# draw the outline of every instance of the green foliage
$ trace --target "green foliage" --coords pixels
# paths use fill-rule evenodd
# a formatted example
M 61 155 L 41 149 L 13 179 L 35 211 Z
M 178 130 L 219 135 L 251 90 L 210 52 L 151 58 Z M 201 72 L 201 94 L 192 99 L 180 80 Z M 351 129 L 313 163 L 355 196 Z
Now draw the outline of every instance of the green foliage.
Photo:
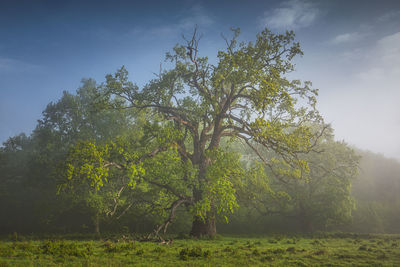
M 283 158 L 277 158 L 277 153 L 273 153 L 260 149 L 269 162 L 264 175 L 269 178 L 259 179 L 263 176 L 258 173 L 255 177 L 246 180 L 238 192 L 240 201 L 244 206 L 239 212 L 252 212 L 250 216 L 255 220 L 257 216 L 262 215 L 265 219 L 274 218 L 283 226 L 289 227 L 281 229 L 296 231 L 310 231 L 332 229 L 338 225 L 342 225 L 350 222 L 355 208 L 353 199 L 351 195 L 351 185 L 358 173 L 358 166 L 359 158 L 352 149 L 342 142 L 334 141 L 331 128 L 325 128 L 324 134 L 317 139 L 310 139 L 315 143 L 313 150 L 299 155 L 296 161 L 288 161 Z M 254 162 L 259 157 L 250 151 L 244 151 L 245 154 L 243 164 L 254 167 Z M 234 149 L 243 151 L 240 146 Z M 311 129 L 319 126 L 307 127 Z M 266 180 L 270 181 L 264 185 Z
M 227 50 L 217 52 L 217 65 L 208 64 L 208 58 L 199 56 L 196 30 L 191 40 L 185 45 L 178 45 L 166 57 L 173 65 L 172 69 L 161 70 L 159 75 L 141 89 L 128 80 L 128 71 L 123 67 L 114 74 L 106 75 L 106 81 L 101 90 L 103 94 L 99 103 L 108 102 L 115 108 L 145 110 L 151 124 L 148 133 L 152 137 L 150 147 L 164 146 L 168 149 L 174 148 L 177 153 L 162 153 L 158 150 L 152 157 L 162 164 L 149 160 L 142 165 L 145 171 L 142 179 L 148 183 L 150 191 L 160 197 L 152 199 L 156 207 L 163 207 L 162 203 L 169 203 L 170 218 L 174 217 L 176 207 L 174 203 L 185 203 L 195 220 L 202 219 L 205 224 L 215 225 L 215 213 L 220 214 L 227 220 L 226 215 L 233 212 L 238 206 L 237 199 L 237 186 L 246 184 L 240 182 L 247 172 L 234 157 L 222 149 L 220 145 L 227 136 L 233 140 L 241 140 L 251 147 L 253 142 L 276 153 L 278 162 L 288 164 L 285 174 L 300 176 L 302 172 L 308 172 L 308 165 L 306 161 L 298 159 L 297 153 L 309 151 L 312 139 L 316 133 L 312 127 L 306 126 L 305 122 L 321 122 L 322 120 L 315 108 L 317 91 L 310 88 L 311 83 L 289 80 L 284 76 L 295 69 L 291 61 L 295 56 L 302 54 L 299 44 L 294 41 L 294 33 L 274 34 L 267 29 L 258 34 L 255 42 L 237 43 L 240 29 L 233 29 L 233 39 L 227 41 Z M 93 181 L 100 180 L 99 176 L 106 176 L 106 171 L 100 167 L 95 171 L 84 169 L 84 173 Z M 177 166 L 177 170 L 171 170 L 168 165 Z M 250 170 L 254 177 L 258 169 Z M 306 100 L 307 105 L 299 104 L 301 100 Z M 212 228 L 212 227 L 194 227 L 194 229 Z M 110 98 L 116 101 L 110 103 Z M 264 188 L 268 187 L 264 181 Z M 242 185 L 241 192 L 245 192 Z
M 53 241 L 47 240 L 42 242 L 40 248 L 43 254 L 47 254 L 60 257 L 72 256 L 79 257 L 87 257 L 93 254 L 93 248 L 89 243 L 83 244 L 83 248 L 79 247 L 77 243 L 75 242 L 57 241 Z
M 69 181 L 76 179 L 82 180 L 81 183 L 89 182 L 90 186 L 98 190 L 108 182 L 109 175 L 109 166 L 113 165 L 120 169 L 125 170 L 124 174 L 118 174 L 125 177 L 128 179 L 128 184 L 132 189 L 135 188 L 138 178 L 145 173 L 141 163 L 135 165 L 135 161 L 138 159 L 135 153 L 130 153 L 121 146 L 111 141 L 110 143 L 102 146 L 97 146 L 96 144 L 89 141 L 80 141 L 70 149 L 66 163 L 66 176 Z M 114 157 L 116 157 L 123 162 L 119 164 L 114 162 L 113 163 Z
M 309 231 L 338 228 L 354 219 L 352 230 L 373 231 L 398 231 L 398 163 L 364 153 L 365 157 L 358 180 L 353 180 L 357 175 L 358 156 L 343 142 L 334 141 L 331 129 L 325 125 L 315 106 L 317 91 L 311 87 L 311 83 L 288 79 L 288 75 L 294 68 L 292 60 L 302 52 L 291 31 L 279 35 L 264 29 L 253 41 L 238 43 L 240 29 L 234 29 L 232 39 L 227 41 L 226 49 L 218 52 L 215 65 L 209 63 L 208 58 L 200 56 L 200 49 L 196 33 L 186 44 L 177 46 L 167 55 L 171 68 L 161 70 L 159 75 L 141 88 L 130 81 L 125 67 L 107 76 L 105 82 L 99 85 L 92 79 L 85 79 L 75 94 L 64 92 L 61 98 L 47 106 L 32 135 L 28 136 L 22 134 L 8 139 L 0 149 L 0 214 L 1 230 L 8 233 L 15 231 L 86 231 L 98 228 L 114 231 L 151 231 L 156 225 L 163 233 L 173 221 L 180 220 L 176 232 L 187 231 L 189 217 L 208 226 L 201 229 L 211 229 L 216 220 L 235 222 L 241 220 L 240 229 L 248 230 L 256 224 L 263 231 L 288 229 Z M 274 255 L 264 257 L 267 262 L 276 259 Z M 200 237 L 205 233 L 191 233 Z
M 86 165 L 81 168 L 81 175 L 88 174 L 92 177 L 92 181 L 100 186 L 107 174 L 99 169 L 91 169 L 92 165 L 103 156 L 100 147 L 110 139 L 129 134 L 136 135 L 141 133 L 132 127 L 133 112 L 124 110 L 102 110 L 91 105 L 100 95 L 100 90 L 93 79 L 82 80 L 82 85 L 74 95 L 66 91 L 58 101 L 50 103 L 43 112 L 43 116 L 31 136 L 27 137 L 23 135 L 9 139 L 1 149 L 1 157 L 0 172 L 2 173 L 0 195 L 1 202 L 0 209 L 3 215 L 0 221 L 2 231 L 22 231 L 26 232 L 37 231 L 61 231 L 82 230 L 81 224 L 90 225 L 90 218 L 95 216 L 93 209 L 85 204 L 93 202 L 86 200 L 94 197 L 94 193 L 84 194 L 85 189 L 65 192 L 56 196 L 57 187 L 65 182 L 65 163 L 70 146 L 78 144 L 80 140 L 92 140 L 96 147 L 80 144 L 81 148 L 86 149 L 85 154 L 92 153 Z M 71 168 L 70 175 L 78 170 Z M 109 100 L 110 104 L 115 100 Z
M 197 258 L 201 257 L 208 258 L 212 255 L 211 254 L 209 250 L 204 250 L 199 246 L 195 246 L 197 247 L 189 248 L 185 248 L 180 250 L 179 254 L 179 258 L 182 260 L 188 260 L 191 258 Z
M 101 149 L 98 149 L 95 144 L 88 141 L 80 141 L 78 144 L 71 148 L 66 166 L 67 167 L 66 174 L 68 181 L 76 178 L 81 179 L 87 179 L 91 186 L 95 187 L 97 190 L 104 185 L 104 182 L 106 182 L 109 175 L 107 168 L 104 168 L 105 162 L 105 158 L 109 155 L 108 150 L 108 145 Z M 78 165 L 78 167 L 74 166 Z
M 131 251 L 137 248 L 134 242 L 130 242 L 114 243 L 109 241 L 105 241 L 103 247 L 104 245 L 104 251 L 110 253 L 120 253 L 126 251 Z
M 400 231 L 399 223 L 397 223 L 400 219 L 400 198 L 398 193 L 400 189 L 400 163 L 393 159 L 389 159 L 381 155 L 366 151 L 357 150 L 358 154 L 362 157 L 360 164 L 360 172 L 352 187 L 352 193 L 354 197 L 356 206 L 353 223 L 345 230 L 378 233 L 395 233 Z
M 212 206 L 214 206 L 218 214 L 226 214 L 233 213 L 238 206 L 236 198 L 236 191 L 234 187 L 234 181 L 239 179 L 244 175 L 245 171 L 239 164 L 239 155 L 235 153 L 228 153 L 221 150 L 215 150 L 208 153 L 207 155 L 213 163 L 207 170 L 205 178 L 207 182 L 203 184 L 202 191 L 204 192 L 202 200 L 198 201 L 194 206 L 195 214 L 201 218 L 205 219 Z M 224 216 L 225 221 L 228 222 L 228 218 Z

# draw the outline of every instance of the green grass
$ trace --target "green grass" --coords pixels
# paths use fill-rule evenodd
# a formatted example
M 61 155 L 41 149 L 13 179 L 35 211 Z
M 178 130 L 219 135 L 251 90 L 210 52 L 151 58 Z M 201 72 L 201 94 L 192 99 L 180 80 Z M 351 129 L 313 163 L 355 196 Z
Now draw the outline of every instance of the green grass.
M 11 241 L 0 241 L 0 267 L 5 266 L 133 266 L 400 266 L 400 236 L 383 235 L 381 236 L 345 236 L 341 237 L 331 236 L 312 238 L 286 237 L 244 238 L 240 237 L 225 237 L 215 240 L 196 240 L 190 239 L 174 240 L 172 244 L 166 245 L 150 242 L 140 242 L 128 239 L 120 240 L 92 240 L 78 241 L 60 239 L 46 240 Z

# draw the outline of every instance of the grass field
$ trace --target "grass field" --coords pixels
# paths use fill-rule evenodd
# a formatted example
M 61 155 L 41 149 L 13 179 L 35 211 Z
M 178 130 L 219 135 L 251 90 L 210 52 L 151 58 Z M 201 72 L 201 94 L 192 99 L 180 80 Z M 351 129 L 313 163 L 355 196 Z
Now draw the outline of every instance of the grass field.
M 141 242 L 128 238 L 118 240 L 117 238 L 105 240 L 69 240 L 65 237 L 61 239 L 47 239 L 37 240 L 33 239 L 22 241 L 18 238 L 14 241 L 4 239 L 0 244 L 0 266 L 134 266 L 254 266 L 400 266 L 400 236 L 390 235 L 346 235 L 342 236 L 332 235 L 321 236 L 312 238 L 276 236 L 260 238 L 224 237 L 212 240 L 175 239 L 171 244 L 167 245 L 154 242 Z

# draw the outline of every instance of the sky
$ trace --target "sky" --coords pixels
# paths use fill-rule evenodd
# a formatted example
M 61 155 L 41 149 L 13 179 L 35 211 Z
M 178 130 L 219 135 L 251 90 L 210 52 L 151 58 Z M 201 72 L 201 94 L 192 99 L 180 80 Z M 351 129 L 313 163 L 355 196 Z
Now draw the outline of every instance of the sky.
M 103 82 L 106 74 L 113 73 L 124 64 L 128 70 L 131 80 L 141 86 L 154 77 L 164 60 L 165 53 L 171 50 L 175 44 L 183 42 L 183 35 L 190 36 L 196 24 L 202 36 L 199 47 L 200 55 L 209 56 L 211 63 L 215 58 L 217 51 L 225 48 L 222 36 L 231 36 L 230 27 L 240 27 L 243 41 L 254 40 L 257 33 L 266 28 L 278 34 L 293 29 L 305 55 L 295 60 L 297 70 L 290 75 L 297 79 L 313 81 L 313 87 L 319 89 L 318 108 L 327 122 L 333 126 L 336 138 L 354 146 L 400 160 L 400 86 L 398 80 L 400 76 L 400 0 L 369 1 L 365 0 L 299 0 L 277 1 L 262 0 L 198 1 L 189 0 L 173 1 L 119 1 L 25 0 L 0 0 L 0 143 L 22 132 L 30 134 L 48 103 L 57 101 L 64 91 L 74 92 L 79 87 L 82 78 L 93 78 L 99 83 Z

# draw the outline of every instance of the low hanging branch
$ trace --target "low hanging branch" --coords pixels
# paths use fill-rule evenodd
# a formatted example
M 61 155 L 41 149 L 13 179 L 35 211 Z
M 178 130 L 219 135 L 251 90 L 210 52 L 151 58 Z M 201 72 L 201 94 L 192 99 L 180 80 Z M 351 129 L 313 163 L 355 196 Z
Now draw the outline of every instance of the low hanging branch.
M 165 243 L 165 241 L 161 236 L 160 234 L 159 234 L 161 230 L 163 230 L 163 234 L 165 234 L 170 223 L 171 224 L 172 223 L 175 217 L 177 208 L 182 204 L 185 203 L 191 203 L 191 200 L 189 199 L 179 199 L 175 201 L 174 201 L 170 207 L 167 209 L 170 210 L 169 215 L 169 217 L 160 225 L 152 232 L 154 233 L 150 233 L 147 238 L 150 239 L 152 235 L 153 235 L 160 239 L 160 241 Z

